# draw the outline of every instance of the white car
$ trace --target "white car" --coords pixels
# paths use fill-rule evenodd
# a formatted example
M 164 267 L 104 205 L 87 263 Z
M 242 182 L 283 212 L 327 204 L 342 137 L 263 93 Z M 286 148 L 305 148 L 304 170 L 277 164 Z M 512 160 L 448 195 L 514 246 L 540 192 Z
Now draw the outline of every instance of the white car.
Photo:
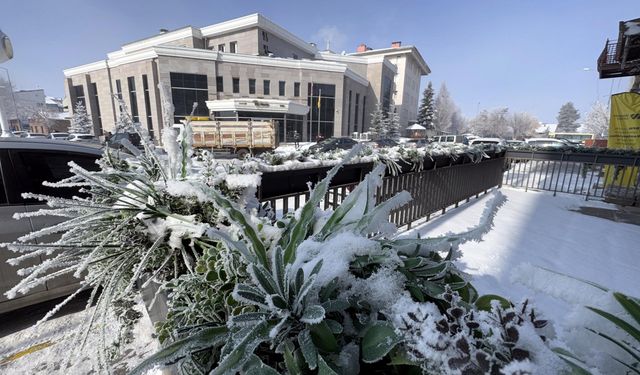
M 55 133 L 50 133 L 48 138 L 50 139 L 61 140 L 67 140 L 69 136 L 69 133 L 61 132 L 57 132 Z
M 25 138 L 47 138 L 46 134 L 38 133 L 25 132 L 21 134 L 20 133 L 20 137 Z
M 525 144 L 530 146 L 544 150 L 551 151 L 568 151 L 575 150 L 578 148 L 569 142 L 563 140 L 552 138 L 531 138 L 525 140 Z
M 29 192 L 66 197 L 78 194 L 77 190 L 69 188 L 53 188 L 41 185 L 43 181 L 57 181 L 70 176 L 68 162 L 73 161 L 84 168 L 96 170 L 98 166 L 94 162 L 103 154 L 99 147 L 44 139 L 0 138 L 0 169 L 2 173 L 0 188 L 0 243 L 13 242 L 19 237 L 28 233 L 59 222 L 59 218 L 39 216 L 28 219 L 14 220 L 14 213 L 33 211 L 46 207 L 42 202 L 23 198 L 20 193 Z M 0 246 L 0 314 L 9 311 L 69 294 L 77 289 L 78 280 L 69 275 L 51 280 L 25 294 L 9 300 L 4 294 L 23 278 L 17 275 L 17 269 L 44 261 L 44 256 L 29 262 L 21 263 L 19 267 L 10 266 L 6 261 L 19 255 Z

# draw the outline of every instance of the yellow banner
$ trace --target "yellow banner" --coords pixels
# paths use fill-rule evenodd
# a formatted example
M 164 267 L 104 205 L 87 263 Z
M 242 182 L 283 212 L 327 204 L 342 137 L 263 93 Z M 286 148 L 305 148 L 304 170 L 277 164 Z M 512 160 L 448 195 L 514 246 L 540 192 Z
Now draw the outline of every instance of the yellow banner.
M 608 142 L 607 148 L 640 150 L 640 94 L 636 93 L 627 92 L 614 95 L 611 98 L 611 111 Z
M 607 148 L 618 149 L 640 150 L 640 94 L 636 93 L 627 92 L 611 96 L 611 110 L 608 141 Z M 635 187 L 637 183 L 638 167 L 619 167 L 608 167 L 606 172 L 607 176 L 606 181 L 608 185 L 631 187 Z

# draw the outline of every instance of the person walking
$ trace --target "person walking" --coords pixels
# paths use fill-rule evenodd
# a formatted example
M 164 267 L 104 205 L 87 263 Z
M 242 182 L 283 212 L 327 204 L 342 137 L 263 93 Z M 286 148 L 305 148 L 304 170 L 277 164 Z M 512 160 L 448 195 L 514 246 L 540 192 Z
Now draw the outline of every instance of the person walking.
M 293 136 L 294 144 L 294 146 L 297 150 L 299 147 L 299 142 L 300 136 L 298 132 L 296 131 L 294 131 Z

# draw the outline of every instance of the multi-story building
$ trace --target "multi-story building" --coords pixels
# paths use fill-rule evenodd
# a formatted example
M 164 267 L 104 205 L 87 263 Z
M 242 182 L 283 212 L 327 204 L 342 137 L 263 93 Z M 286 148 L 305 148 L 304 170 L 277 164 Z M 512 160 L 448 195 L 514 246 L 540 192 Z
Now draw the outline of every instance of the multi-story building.
M 353 54 L 336 54 L 329 51 L 319 51 L 314 44 L 306 42 L 258 13 L 201 28 L 187 27 L 172 31 L 164 31 L 157 35 L 124 45 L 117 52 L 107 53 L 107 59 L 65 70 L 65 93 L 72 104 L 82 100 L 94 122 L 94 133 L 98 135 L 113 129 L 120 112 L 118 97 L 125 103 L 134 121 L 142 123 L 156 139 L 162 127 L 162 115 L 159 84 L 169 88 L 176 122 L 189 115 L 196 102 L 195 115 L 217 118 L 271 118 L 278 122 L 280 141 L 290 141 L 295 130 L 306 140 L 368 131 L 370 115 L 378 101 L 387 109 L 394 103 L 404 126 L 416 116 L 420 77 L 431 72 L 416 47 L 401 47 L 398 41 L 390 49 L 373 50 L 365 48 Z

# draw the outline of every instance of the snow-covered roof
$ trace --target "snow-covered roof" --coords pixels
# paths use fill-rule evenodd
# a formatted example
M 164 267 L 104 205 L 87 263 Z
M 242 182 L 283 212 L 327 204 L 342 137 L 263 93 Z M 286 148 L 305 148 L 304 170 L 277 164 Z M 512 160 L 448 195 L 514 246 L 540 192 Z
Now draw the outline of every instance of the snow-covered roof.
M 46 104 L 55 105 L 61 105 L 62 103 L 62 99 L 49 96 L 46 96 L 45 98 L 45 102 Z
M 406 129 L 411 130 L 426 130 L 426 128 L 425 127 L 418 124 L 414 124 L 412 125 L 407 127 Z
M 624 35 L 627 36 L 640 35 L 640 20 L 630 20 L 632 21 L 628 21 L 624 22 L 625 30 Z

